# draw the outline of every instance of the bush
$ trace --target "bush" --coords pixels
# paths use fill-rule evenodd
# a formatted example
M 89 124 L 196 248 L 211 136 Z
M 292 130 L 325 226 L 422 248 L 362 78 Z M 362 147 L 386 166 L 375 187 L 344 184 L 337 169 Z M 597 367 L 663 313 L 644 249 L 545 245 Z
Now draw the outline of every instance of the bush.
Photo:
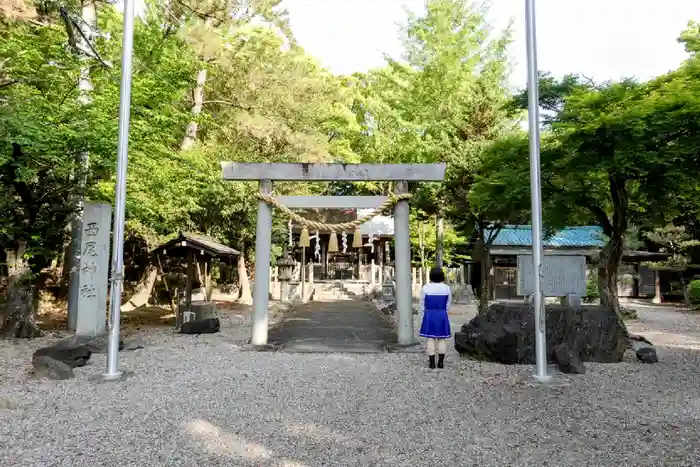
M 700 309 L 700 280 L 692 280 L 687 287 L 687 299 L 690 306 L 694 309 Z
M 588 278 L 586 286 L 586 296 L 582 298 L 585 303 L 591 303 L 600 298 L 599 290 L 596 276 L 592 274 L 592 276 Z

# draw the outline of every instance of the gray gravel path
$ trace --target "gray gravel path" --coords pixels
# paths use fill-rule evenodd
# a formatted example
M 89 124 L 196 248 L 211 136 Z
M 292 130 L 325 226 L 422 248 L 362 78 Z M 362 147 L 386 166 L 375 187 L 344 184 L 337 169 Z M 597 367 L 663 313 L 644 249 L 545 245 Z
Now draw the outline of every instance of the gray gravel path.
M 387 344 L 396 342 L 396 336 L 389 321 L 367 300 L 336 299 L 338 300 L 314 301 L 298 306 L 282 321 L 271 329 L 268 337 L 269 341 L 281 345 L 284 352 L 325 352 L 370 353 L 383 352 Z
M 146 348 L 122 354 L 122 366 L 136 374 L 123 383 L 94 384 L 87 378 L 104 370 L 105 356 L 96 354 L 87 366 L 76 371 L 76 380 L 57 382 L 26 378 L 32 351 L 46 342 L 0 343 L 0 466 L 277 466 L 281 467 L 350 466 L 700 466 L 700 353 L 681 347 L 661 347 L 659 365 L 644 365 L 631 361 L 615 365 L 587 364 L 588 375 L 560 379 L 570 386 L 545 388 L 530 383 L 531 367 L 498 365 L 461 360 L 451 350 L 445 371 L 427 370 L 422 354 L 300 354 L 247 352 L 234 345 L 230 332 L 207 336 L 173 336 L 163 332 L 145 337 Z M 688 318 L 700 330 L 696 316 Z

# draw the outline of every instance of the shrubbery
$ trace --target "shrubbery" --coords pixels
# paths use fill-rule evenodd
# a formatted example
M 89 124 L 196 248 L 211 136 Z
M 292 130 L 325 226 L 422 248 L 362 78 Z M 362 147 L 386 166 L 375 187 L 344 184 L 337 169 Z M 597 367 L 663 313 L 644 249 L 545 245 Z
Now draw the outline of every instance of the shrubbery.
M 690 306 L 694 309 L 700 309 L 700 280 L 693 280 L 688 284 L 687 289 L 687 299 Z
M 600 298 L 599 290 L 597 281 L 597 277 L 594 275 L 589 277 L 587 281 L 586 288 L 586 296 L 582 298 L 585 303 L 592 303 Z

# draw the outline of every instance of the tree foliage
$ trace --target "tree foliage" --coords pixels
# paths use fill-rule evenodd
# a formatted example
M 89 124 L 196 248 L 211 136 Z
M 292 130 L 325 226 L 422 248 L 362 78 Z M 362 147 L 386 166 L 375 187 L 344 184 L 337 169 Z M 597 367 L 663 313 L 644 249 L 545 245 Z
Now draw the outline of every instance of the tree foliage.
M 607 241 L 599 261 L 599 284 L 602 302 L 618 308 L 616 293 L 616 274 L 624 249 L 625 234 L 630 225 L 649 226 L 662 224 L 678 215 L 689 193 L 695 193 L 700 115 L 700 77 L 697 59 L 691 58 L 678 69 L 645 83 L 628 80 L 601 85 L 585 84 L 583 80 L 570 77 L 558 82 L 545 75 L 540 83 L 549 110 L 553 111 L 543 138 L 541 155 L 542 185 L 546 214 L 550 225 L 560 226 L 573 220 L 594 222 L 603 228 Z M 475 187 L 471 197 L 476 200 L 494 198 L 510 202 L 514 209 L 524 208 L 525 193 L 530 193 L 527 184 L 529 171 L 527 137 L 523 135 L 508 141 L 504 141 L 487 165 L 485 173 Z M 521 96 L 516 99 L 525 103 Z
M 441 254 L 434 222 L 446 218 L 445 261 L 458 257 L 464 245 L 472 243 L 474 260 L 488 258 L 488 247 L 504 224 L 527 222 L 530 198 L 527 136 L 517 127 L 528 98 L 525 92 L 512 96 L 508 86 L 510 30 L 494 31 L 487 19 L 487 3 L 460 0 L 429 0 L 422 15 L 409 14 L 402 32 L 403 55 L 387 58 L 386 67 L 350 76 L 334 76 L 296 44 L 281 0 L 149 0 L 135 27 L 127 199 L 127 240 L 144 251 L 183 229 L 208 234 L 245 252 L 238 270 L 244 274 L 255 237 L 254 184 L 221 181 L 220 161 L 271 162 L 447 162 L 445 182 L 412 186 L 412 240 L 415 251 L 422 242 L 428 261 Z M 114 191 L 122 25 L 122 14 L 108 2 L 97 2 L 98 26 L 90 55 L 77 53 L 62 17 L 79 17 L 81 2 L 31 2 L 0 2 L 0 237 L 0 262 L 21 261 L 33 294 L 42 287 L 47 265 L 60 260 L 66 245 L 66 227 L 76 210 L 75 200 L 84 178 L 87 199 L 111 202 Z M 600 84 L 579 76 L 540 75 L 540 98 L 543 111 L 542 166 L 545 217 L 548 228 L 593 222 L 603 227 L 608 242 L 599 261 L 603 302 L 615 303 L 615 276 L 631 224 L 648 234 L 661 225 L 682 225 L 693 238 L 700 238 L 700 191 L 696 182 L 700 150 L 700 31 L 692 21 L 680 38 L 690 56 L 678 69 L 644 83 L 630 80 Z M 276 183 L 275 192 L 287 194 L 380 194 L 392 189 L 387 183 L 337 183 Z M 79 93 L 80 76 L 87 73 L 93 88 L 88 102 Z M 273 239 L 282 241 L 282 219 L 275 219 Z M 88 168 L 76 163 L 76 154 L 90 152 Z

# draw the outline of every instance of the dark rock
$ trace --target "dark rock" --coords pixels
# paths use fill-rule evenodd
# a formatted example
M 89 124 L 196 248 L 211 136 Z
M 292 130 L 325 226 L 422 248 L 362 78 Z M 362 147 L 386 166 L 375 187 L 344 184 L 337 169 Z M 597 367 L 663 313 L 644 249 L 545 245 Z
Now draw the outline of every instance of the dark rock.
M 649 345 L 649 346 L 653 346 L 653 343 L 648 340 L 648 339 L 641 335 L 636 335 L 630 334 L 629 339 L 630 337 L 630 343 L 631 347 L 634 347 L 634 341 L 637 341 L 645 343 Z
M 107 353 L 108 341 L 108 335 L 89 336 L 79 335 L 74 335 L 61 340 L 56 343 L 55 346 L 67 347 L 84 346 L 88 347 L 92 353 L 102 354 Z M 120 339 L 119 346 L 119 350 L 124 350 L 124 341 Z
M 566 343 L 558 344 L 554 349 L 554 356 L 558 364 L 559 370 L 564 373 L 571 374 L 585 374 L 585 367 L 579 356 L 579 352 Z
M 193 334 L 214 333 L 219 332 L 220 328 L 220 322 L 218 318 L 209 318 L 209 319 L 190 321 L 183 324 L 180 329 L 180 333 L 185 334 Z
M 464 325 L 459 333 L 455 333 L 455 349 L 461 354 L 478 359 L 508 364 L 535 364 L 535 330 L 534 311 L 531 304 L 521 303 L 496 303 Z M 547 305 L 546 310 L 547 356 L 549 362 L 556 363 L 554 348 L 560 344 L 566 344 L 572 349 L 577 349 L 581 361 L 591 361 L 605 363 L 620 362 L 624 355 L 628 340 L 626 331 L 611 308 L 596 306 L 569 307 L 561 305 Z
M 658 363 L 658 358 L 655 347 L 646 340 L 646 339 L 643 341 L 633 341 L 632 345 L 638 360 L 643 363 Z
M 379 310 L 382 313 L 386 315 L 391 315 L 395 314 L 397 310 L 396 303 L 397 302 L 391 302 Z
M 84 345 L 71 346 L 65 345 L 63 346 L 51 346 L 38 349 L 33 355 L 33 361 L 39 357 L 46 356 L 64 363 L 72 368 L 84 366 L 90 358 L 92 353 L 90 349 Z
M 63 380 L 73 378 L 74 376 L 73 368 L 65 363 L 45 355 L 36 357 L 32 361 L 34 367 L 34 371 L 36 376 L 54 380 Z
M 136 336 L 128 339 L 124 342 L 120 342 L 120 347 L 123 347 L 123 351 L 131 351 L 144 348 L 145 344 L 144 340 L 140 337 Z

